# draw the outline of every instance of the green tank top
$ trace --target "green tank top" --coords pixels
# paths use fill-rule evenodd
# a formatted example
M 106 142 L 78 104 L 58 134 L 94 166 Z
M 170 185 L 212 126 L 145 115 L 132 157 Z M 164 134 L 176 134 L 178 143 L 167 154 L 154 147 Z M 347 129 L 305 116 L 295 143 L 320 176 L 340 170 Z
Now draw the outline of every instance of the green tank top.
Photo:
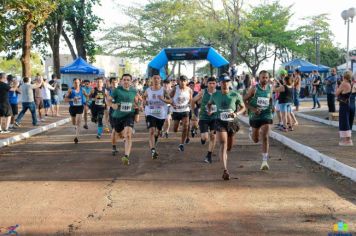
M 131 115 L 134 113 L 134 100 L 138 91 L 131 89 L 127 90 L 120 86 L 113 90 L 112 95 L 113 103 L 118 104 L 119 104 L 119 108 L 113 112 L 112 116 L 115 118 L 122 118 L 126 116 Z
M 217 91 L 213 94 L 211 96 L 210 102 L 211 104 L 215 104 L 217 107 L 216 118 L 221 120 L 224 121 L 233 121 L 233 118 L 227 116 L 231 113 L 236 111 L 241 104 L 243 104 L 242 98 L 240 94 L 238 92 L 229 90 L 231 91 L 227 94 L 222 94 L 222 92 L 221 91 Z
M 199 118 L 201 120 L 212 120 L 216 118 L 216 105 L 212 105 L 212 111 L 215 113 L 212 113 L 209 117 L 207 110 L 207 105 L 210 100 L 211 96 L 206 88 L 205 90 L 204 88 L 204 94 L 201 101 L 201 105 L 200 109 Z
M 261 109 L 261 114 L 257 115 L 253 112 L 249 111 L 249 118 L 253 120 L 266 120 L 271 119 L 273 118 L 272 113 L 272 106 L 270 102 L 271 96 L 271 86 L 267 84 L 266 90 L 262 89 L 260 85 L 257 85 L 255 95 L 250 99 L 249 104 L 252 107 Z

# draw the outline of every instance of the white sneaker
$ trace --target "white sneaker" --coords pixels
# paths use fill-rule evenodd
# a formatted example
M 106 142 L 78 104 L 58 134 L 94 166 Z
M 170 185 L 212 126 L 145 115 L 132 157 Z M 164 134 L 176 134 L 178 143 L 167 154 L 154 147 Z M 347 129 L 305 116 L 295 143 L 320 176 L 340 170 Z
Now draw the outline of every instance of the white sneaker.
M 44 122 L 46 120 L 42 118 L 42 119 L 39 120 L 42 122 Z
M 262 164 L 260 170 L 269 170 L 269 166 L 266 160 L 265 160 L 261 162 L 263 163 Z

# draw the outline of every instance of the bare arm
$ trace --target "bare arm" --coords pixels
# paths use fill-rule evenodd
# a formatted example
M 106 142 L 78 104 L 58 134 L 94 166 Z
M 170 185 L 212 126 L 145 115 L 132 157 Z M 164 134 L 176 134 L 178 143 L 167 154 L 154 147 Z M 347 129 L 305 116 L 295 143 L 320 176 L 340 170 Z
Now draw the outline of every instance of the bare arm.
M 72 92 L 72 90 L 73 89 L 69 88 L 66 95 L 65 96 L 64 100 L 66 101 L 64 102 L 69 102 L 73 100 L 69 98 L 71 97 L 70 96 Z

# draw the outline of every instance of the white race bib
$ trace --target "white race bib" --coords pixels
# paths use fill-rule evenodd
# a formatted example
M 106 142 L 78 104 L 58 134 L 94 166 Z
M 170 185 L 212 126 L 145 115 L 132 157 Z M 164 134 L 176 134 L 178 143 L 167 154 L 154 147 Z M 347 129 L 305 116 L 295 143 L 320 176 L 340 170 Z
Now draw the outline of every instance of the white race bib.
M 132 108 L 132 103 L 128 102 L 122 102 L 120 105 L 120 111 L 123 112 L 131 112 Z
M 96 99 L 95 102 L 95 104 L 100 106 L 104 105 L 104 99 Z
M 188 106 L 189 105 L 176 105 L 175 110 L 177 112 L 183 112 L 187 110 Z
M 231 112 L 221 112 L 220 115 L 220 120 L 225 121 L 232 121 L 235 119 L 231 117 L 230 118 Z
M 76 106 L 82 106 L 82 100 L 81 96 L 75 96 L 73 99 L 73 105 Z
M 257 100 L 257 106 L 261 108 L 266 109 L 269 105 L 269 103 L 270 99 L 265 97 L 258 97 Z
M 150 113 L 155 116 L 160 116 L 162 113 L 162 109 L 164 109 L 160 106 L 155 106 L 157 107 L 150 107 Z

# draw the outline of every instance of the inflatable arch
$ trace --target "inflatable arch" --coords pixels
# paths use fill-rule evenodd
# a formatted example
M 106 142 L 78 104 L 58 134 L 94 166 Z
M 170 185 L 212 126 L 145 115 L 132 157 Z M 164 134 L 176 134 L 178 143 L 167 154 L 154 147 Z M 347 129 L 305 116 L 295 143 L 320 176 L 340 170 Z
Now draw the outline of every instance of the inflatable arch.
M 214 68 L 218 68 L 218 78 L 224 73 L 228 73 L 229 67 L 229 62 L 222 56 L 212 47 L 204 47 L 202 48 L 167 48 L 162 50 L 148 65 L 148 76 L 150 77 L 154 75 L 160 75 L 164 80 L 166 78 L 165 67 L 168 61 L 191 60 L 208 60 Z

